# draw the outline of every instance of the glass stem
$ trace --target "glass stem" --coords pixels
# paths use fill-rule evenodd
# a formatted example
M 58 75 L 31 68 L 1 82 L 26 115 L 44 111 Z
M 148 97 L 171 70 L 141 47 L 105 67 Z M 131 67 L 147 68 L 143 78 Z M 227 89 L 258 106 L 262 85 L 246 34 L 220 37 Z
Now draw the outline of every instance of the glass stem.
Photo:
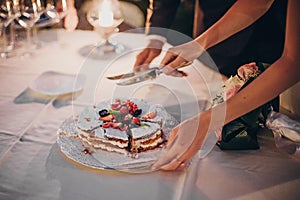
M 14 47 L 15 49 L 16 42 L 15 27 L 15 25 L 13 21 L 12 21 L 10 25 L 10 44 L 9 44 L 13 50 Z
M 27 28 L 26 31 L 27 46 L 28 50 L 31 51 L 32 47 L 32 42 L 31 33 L 31 29 Z
M 38 40 L 37 31 L 37 27 L 33 27 L 32 29 L 33 41 L 36 45 L 39 41 Z
M 7 43 L 6 30 L 5 26 L 3 26 L 1 31 L 1 35 L 0 36 L 2 37 L 1 41 L 2 39 L 2 47 L 1 47 L 2 49 L 0 53 L 1 53 L 0 56 L 2 58 L 6 58 L 7 56 Z

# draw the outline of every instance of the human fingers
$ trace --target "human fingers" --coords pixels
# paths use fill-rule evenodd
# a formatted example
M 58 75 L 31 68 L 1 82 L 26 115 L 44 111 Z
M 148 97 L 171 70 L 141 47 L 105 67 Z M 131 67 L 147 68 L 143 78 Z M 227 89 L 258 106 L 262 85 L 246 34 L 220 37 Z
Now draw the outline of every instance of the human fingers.
M 191 161 L 180 161 L 180 159 L 179 158 L 175 158 L 177 159 L 173 161 L 175 162 L 174 164 L 172 163 L 162 166 L 161 169 L 166 171 L 175 170 L 183 170 L 187 169 L 190 165 L 191 163 Z M 177 164 L 177 168 L 176 166 Z
M 186 166 L 185 162 L 182 161 L 178 158 L 174 158 L 172 161 L 167 164 L 160 167 L 160 169 L 165 170 L 169 170 L 167 171 L 174 170 L 181 170 L 185 168 Z
M 176 59 L 177 55 L 177 54 L 172 53 L 171 51 L 167 51 L 166 55 L 165 55 L 160 64 L 161 64 L 162 67 L 165 67 L 166 66 L 175 59 Z
M 144 64 L 149 64 L 160 54 L 161 50 L 159 49 L 150 49 L 150 50 L 149 54 L 144 62 Z
M 187 76 L 187 73 L 183 72 L 185 71 L 178 70 L 174 70 L 168 75 L 175 77 L 183 77 Z
M 168 150 L 173 144 L 175 140 L 178 136 L 178 126 L 174 128 L 173 128 L 168 139 L 166 147 L 167 147 Z
M 174 72 L 175 70 L 184 66 L 185 66 L 185 63 L 189 62 L 187 61 L 181 57 L 177 56 L 179 57 L 177 57 L 172 61 L 167 64 L 168 65 L 164 67 L 163 72 L 164 74 L 168 75 L 172 75 L 173 72 L 173 76 L 174 75 L 178 75 L 181 72 L 177 71 L 178 72 L 180 72 L 178 73 Z
M 159 168 L 163 170 L 181 170 L 187 168 L 191 163 L 190 159 L 191 159 L 194 154 L 191 154 L 190 150 L 188 148 L 185 152 L 179 155 L 178 155 L 168 162 L 166 162 L 163 164 L 161 164 Z M 185 156 L 188 155 L 190 156 Z
M 184 168 L 188 166 L 189 164 L 188 160 L 181 156 L 180 156 L 176 153 L 177 151 L 178 150 L 172 151 L 176 148 L 169 150 L 167 154 L 160 158 L 152 167 L 154 169 L 159 169 L 157 168 L 164 170 L 179 170 Z
M 184 151 L 181 147 L 181 146 L 176 145 L 177 136 L 175 138 L 171 143 L 167 152 L 154 163 L 152 167 L 153 170 L 157 169 L 170 170 L 174 170 L 178 168 L 182 165 L 185 165 L 189 157 L 182 157 L 182 151 Z M 188 152 L 188 149 L 187 150 Z
M 152 166 L 151 169 L 154 170 L 161 168 L 161 166 L 163 166 L 169 163 L 176 158 L 177 155 L 174 153 L 177 151 L 172 150 L 168 150 L 165 154 L 158 159 Z M 173 164 L 175 165 L 174 162 Z
M 133 70 L 136 71 L 142 71 L 142 70 L 144 67 L 144 65 L 143 65 L 145 62 L 149 54 L 149 49 L 145 48 L 147 49 L 145 49 L 139 53 L 136 57 L 136 60 L 134 64 Z

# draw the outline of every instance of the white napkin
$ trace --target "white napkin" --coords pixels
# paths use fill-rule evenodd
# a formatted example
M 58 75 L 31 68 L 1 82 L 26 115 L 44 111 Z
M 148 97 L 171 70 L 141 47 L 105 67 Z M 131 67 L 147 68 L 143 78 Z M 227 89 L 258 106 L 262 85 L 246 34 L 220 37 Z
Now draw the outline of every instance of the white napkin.
M 269 113 L 266 123 L 267 128 L 268 128 L 273 131 L 276 146 L 281 149 L 283 149 L 289 153 L 292 154 L 300 156 L 300 122 L 291 119 L 287 116 L 283 114 L 272 111 Z
M 278 132 L 281 135 L 291 140 L 292 141 L 300 143 L 300 122 L 293 120 L 287 116 L 283 114 L 272 111 L 269 115 L 267 119 L 266 126 L 274 132 Z

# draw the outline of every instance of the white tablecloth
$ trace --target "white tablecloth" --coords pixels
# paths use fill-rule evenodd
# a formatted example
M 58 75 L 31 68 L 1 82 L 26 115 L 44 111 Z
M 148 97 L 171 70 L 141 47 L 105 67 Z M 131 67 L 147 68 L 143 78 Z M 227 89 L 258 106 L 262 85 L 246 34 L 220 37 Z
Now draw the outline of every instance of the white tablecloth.
M 116 86 L 114 81 L 107 80 L 104 76 L 129 71 L 132 67 L 135 56 L 147 42 L 142 34 L 121 33 L 116 36 L 117 40 L 125 45 L 127 53 L 120 57 L 112 60 L 89 59 L 85 56 L 80 55 L 86 46 L 98 42 L 99 38 L 96 33 L 88 31 L 67 32 L 63 30 L 47 30 L 39 33 L 39 38 L 47 43 L 32 59 L 16 57 L 1 61 L 0 68 L 0 81 L 1 85 L 0 104 L 0 199 L 97 199 L 297 199 L 300 193 L 299 189 L 300 179 L 300 162 L 298 158 L 276 149 L 272 133 L 266 130 L 259 134 L 260 149 L 253 151 L 221 151 L 216 145 L 210 154 L 202 160 L 195 159 L 189 169 L 179 172 L 167 172 L 159 171 L 145 174 L 125 173 L 116 171 L 98 170 L 85 167 L 69 159 L 61 153 L 56 143 L 56 132 L 62 122 L 67 118 L 78 112 L 86 105 L 117 96 L 124 96 L 142 98 L 152 102 L 163 104 L 174 115 L 181 121 L 207 107 L 206 101 L 209 97 L 204 79 L 208 80 L 208 85 L 214 85 L 214 78 L 209 71 L 205 73 L 205 78 L 191 67 L 186 69 L 190 78 L 186 79 L 170 78 L 163 75 L 154 82 L 150 81 L 136 86 L 122 87 Z M 43 95 L 30 89 L 29 85 L 45 71 L 53 71 L 76 75 L 82 75 L 87 78 L 82 91 L 75 97 L 72 105 L 72 95 L 53 96 Z M 178 105 L 185 105 L 184 110 Z M 177 113 L 182 110 L 186 112 Z

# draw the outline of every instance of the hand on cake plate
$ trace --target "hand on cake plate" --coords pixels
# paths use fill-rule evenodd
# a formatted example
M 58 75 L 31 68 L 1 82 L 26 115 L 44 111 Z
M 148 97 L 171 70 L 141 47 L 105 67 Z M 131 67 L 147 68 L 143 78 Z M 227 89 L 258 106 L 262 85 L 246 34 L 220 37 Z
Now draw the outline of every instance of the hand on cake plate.
M 159 158 L 157 162 L 153 164 L 152 169 L 154 170 L 158 169 L 167 170 L 176 170 L 185 168 L 188 164 L 190 160 L 198 151 L 202 145 L 204 141 L 206 133 L 209 127 L 210 121 L 209 112 L 208 115 L 203 113 L 200 119 L 198 115 L 194 117 L 187 119 L 177 126 L 172 130 L 168 139 L 167 148 L 167 153 Z

